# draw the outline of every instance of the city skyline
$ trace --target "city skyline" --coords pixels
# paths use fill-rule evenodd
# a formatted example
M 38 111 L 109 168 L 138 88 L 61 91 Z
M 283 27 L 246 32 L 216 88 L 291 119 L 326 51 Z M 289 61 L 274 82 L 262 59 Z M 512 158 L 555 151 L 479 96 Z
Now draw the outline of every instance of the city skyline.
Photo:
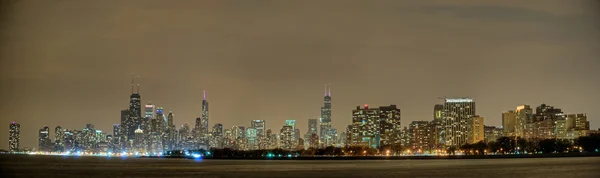
M 463 2 L 437 1 L 418 2 L 384 1 L 367 6 L 361 3 L 347 2 L 343 5 L 330 1 L 315 5 L 300 2 L 291 4 L 277 2 L 237 3 L 192 1 L 184 5 L 159 1 L 118 1 L 111 3 L 71 1 L 20 2 L 0 13 L 11 13 L 3 19 L 2 40 L 0 44 L 0 110 L 0 149 L 8 149 L 9 123 L 20 123 L 20 147 L 35 147 L 39 129 L 47 125 L 51 130 L 58 125 L 64 128 L 82 128 L 89 123 L 106 132 L 112 131 L 112 124 L 120 123 L 119 111 L 128 108 L 130 91 L 129 78 L 132 72 L 139 76 L 142 107 L 149 102 L 175 114 L 174 123 L 178 128 L 186 122 L 193 129 L 196 117 L 201 117 L 203 90 L 208 91 L 210 106 L 210 127 L 219 122 L 229 129 L 232 125 L 248 126 L 250 120 L 265 120 L 269 129 L 279 131 L 286 120 L 295 119 L 302 135 L 306 132 L 308 118 L 318 118 L 323 104 L 323 85 L 330 83 L 332 87 L 332 126 L 340 133 L 351 123 L 353 108 L 367 104 L 371 106 L 397 105 L 402 111 L 402 128 L 413 121 L 431 120 L 433 105 L 441 103 L 438 97 L 472 97 L 477 103 L 477 113 L 485 118 L 485 125 L 502 126 L 502 113 L 521 105 L 537 106 L 543 103 L 563 109 L 568 114 L 586 113 L 592 129 L 600 128 L 600 113 L 595 113 L 600 96 L 600 85 L 595 76 L 600 76 L 599 41 L 597 12 L 584 2 L 543 1 Z

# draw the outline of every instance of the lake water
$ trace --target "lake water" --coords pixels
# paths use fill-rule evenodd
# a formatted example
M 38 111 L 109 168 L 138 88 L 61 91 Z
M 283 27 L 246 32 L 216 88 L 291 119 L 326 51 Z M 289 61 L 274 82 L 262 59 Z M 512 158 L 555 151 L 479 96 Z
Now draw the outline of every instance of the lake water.
M 219 160 L 148 158 L 92 157 L 56 156 L 24 155 L 0 155 L 0 165 L 3 177 L 156 177 L 181 177 L 242 178 L 265 177 L 305 178 L 328 177 L 337 177 L 341 178 L 356 177 L 458 177 L 483 177 L 487 178 L 504 177 L 517 178 L 515 177 L 566 178 L 572 177 L 581 178 L 600 178 L 600 157 L 554 158 L 498 159 L 463 159 L 441 160 L 360 160 L 356 161 L 344 160 L 313 160 L 309 161 L 299 160 Z

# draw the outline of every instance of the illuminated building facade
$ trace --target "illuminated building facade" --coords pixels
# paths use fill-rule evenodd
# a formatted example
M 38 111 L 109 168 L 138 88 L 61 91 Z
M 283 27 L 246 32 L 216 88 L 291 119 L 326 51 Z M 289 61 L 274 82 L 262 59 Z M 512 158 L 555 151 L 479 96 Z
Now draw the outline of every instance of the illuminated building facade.
M 444 133 L 444 141 L 446 146 L 448 147 L 452 146 L 459 147 L 467 143 L 468 139 L 467 137 L 469 132 L 468 121 L 471 117 L 475 116 L 475 102 L 470 98 L 446 98 L 444 105 L 443 117 Z
M 395 106 L 397 105 L 392 105 L 388 106 L 380 106 L 379 109 L 380 110 L 379 125 L 380 145 L 388 145 L 399 144 L 400 140 L 399 136 L 402 129 L 401 124 L 401 113 L 400 109 Z
M 419 153 L 423 153 L 432 149 L 430 143 L 429 143 L 431 135 L 431 132 L 428 121 L 414 121 L 409 124 L 408 131 L 409 139 L 409 149 L 412 149 L 412 152 Z
M 368 105 L 364 105 L 364 108 L 360 108 L 358 105 L 355 110 L 352 111 L 352 124 L 349 129 L 347 134 L 349 139 L 347 142 L 348 145 L 355 146 L 366 146 L 374 148 L 379 148 L 379 132 L 380 128 L 379 124 L 380 118 L 380 108 L 371 108 L 370 109 Z
M 328 143 L 328 138 L 331 138 L 331 136 L 327 135 L 331 127 L 331 100 L 332 102 L 330 87 L 328 84 L 325 89 L 324 104 L 321 108 L 320 129 L 320 135 L 319 133 L 320 139 L 320 141 L 324 147 L 326 145 L 330 145 L 333 143 Z
M 468 125 L 469 129 L 468 134 L 468 143 L 471 144 L 477 143 L 485 140 L 484 127 L 485 129 L 484 122 L 484 118 L 480 116 L 474 116 L 468 120 Z
M 10 152 L 14 152 L 19 151 L 20 143 L 20 124 L 16 123 L 17 122 L 12 122 L 9 126 L 9 150 Z

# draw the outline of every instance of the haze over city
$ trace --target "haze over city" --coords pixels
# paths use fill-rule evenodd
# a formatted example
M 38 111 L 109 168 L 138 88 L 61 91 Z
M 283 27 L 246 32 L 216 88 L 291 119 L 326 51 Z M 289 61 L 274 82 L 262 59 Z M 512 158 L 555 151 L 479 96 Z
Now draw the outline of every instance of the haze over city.
M 412 121 L 433 119 L 433 105 L 444 103 L 438 97 L 471 97 L 477 103 L 477 113 L 485 118 L 485 125 L 501 126 L 501 113 L 524 104 L 534 107 L 544 103 L 560 108 L 566 113 L 586 113 L 592 129 L 600 127 L 597 103 L 600 99 L 600 69 L 600 31 L 598 4 L 593 1 L 520 1 L 482 2 L 460 1 L 378 1 L 372 4 L 361 1 L 182 1 L 135 0 L 121 1 L 3 1 L 0 17 L 0 124 L 0 149 L 8 148 L 8 123 L 20 122 L 21 147 L 36 146 L 38 130 L 44 126 L 80 129 L 89 123 L 106 132 L 112 132 L 112 125 L 120 123 L 120 111 L 128 108 L 132 72 L 139 77 L 142 104 L 151 103 L 175 114 L 174 123 L 178 127 L 185 123 L 192 125 L 201 112 L 203 90 L 207 90 L 207 98 L 210 103 L 210 125 L 221 123 L 226 127 L 249 124 L 250 120 L 264 119 L 268 128 L 277 130 L 289 119 L 295 119 L 302 133 L 306 132 L 307 119 L 320 117 L 325 84 L 331 84 L 332 108 L 332 126 L 341 131 L 351 122 L 351 109 L 366 104 L 377 106 L 395 104 L 402 110 L 402 128 Z

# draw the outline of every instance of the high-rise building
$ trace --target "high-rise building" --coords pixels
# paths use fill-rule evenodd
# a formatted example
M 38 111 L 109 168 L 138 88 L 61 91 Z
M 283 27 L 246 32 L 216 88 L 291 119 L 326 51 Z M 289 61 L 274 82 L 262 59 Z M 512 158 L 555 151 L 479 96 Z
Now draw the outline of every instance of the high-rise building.
M 257 132 L 257 136 L 259 137 L 263 137 L 265 135 L 265 131 L 266 127 L 265 120 L 252 120 L 250 124 L 250 125 L 251 128 L 255 128 Z
M 347 134 L 350 140 L 347 141 L 347 144 L 353 146 L 366 146 L 374 148 L 379 148 L 379 128 L 380 108 L 369 108 L 368 105 L 364 105 L 364 108 L 360 108 L 358 105 L 355 110 L 352 111 L 352 124 L 349 129 Z
M 396 144 L 400 142 L 400 138 L 399 138 L 401 130 L 402 130 L 401 125 L 401 113 L 400 109 L 395 106 L 397 105 L 392 105 L 388 106 L 379 106 L 380 112 L 379 122 L 380 126 L 379 128 L 380 140 L 380 145 L 391 145 Z
M 148 119 L 152 119 L 156 118 L 156 112 L 155 114 L 156 108 L 156 106 L 150 103 L 146 104 L 145 107 L 144 112 L 145 110 L 144 118 Z
M 258 148 L 257 130 L 256 128 L 251 127 L 246 130 L 246 136 L 245 136 L 247 141 L 246 145 L 246 149 L 249 150 L 257 150 Z
M 51 151 L 51 141 L 49 135 L 50 135 L 49 128 L 50 127 L 46 126 L 39 130 L 38 145 L 38 147 L 40 151 Z
M 20 141 L 20 124 L 16 123 L 17 122 L 12 122 L 9 127 L 9 151 L 14 152 L 15 152 L 19 151 Z
M 506 136 L 517 136 L 517 116 L 514 110 L 510 110 L 502 113 L 502 125 L 503 131 Z M 518 131 L 522 134 L 522 130 Z
M 427 151 L 431 150 L 429 142 L 432 139 L 428 138 L 431 136 L 430 133 L 430 127 L 428 126 L 429 122 L 427 121 L 414 121 L 409 124 L 408 130 L 409 140 L 408 138 L 409 145 L 409 149 L 410 149 L 414 152 L 419 153 L 423 153 Z
M 487 143 L 495 141 L 499 138 L 503 136 L 504 135 L 503 130 L 503 128 L 497 128 L 494 126 L 484 126 L 484 141 Z
M 317 133 L 318 135 L 318 132 L 317 127 L 318 123 L 317 119 L 308 119 L 308 133 L 313 134 L 313 133 Z
M 64 134 L 64 139 L 63 137 L 64 143 L 64 150 L 67 151 L 74 151 L 75 149 L 75 136 L 73 131 L 66 129 L 64 129 L 63 136 Z
M 443 119 L 445 144 L 447 147 L 452 146 L 459 147 L 467 143 L 468 141 L 467 135 L 469 131 L 468 123 L 467 123 L 470 118 L 476 115 L 475 108 L 475 102 L 470 98 L 446 98 L 444 105 Z
M 293 127 L 289 125 L 284 125 L 280 131 L 280 143 L 281 149 L 287 150 L 291 150 L 295 149 L 294 143 L 293 140 Z
M 135 130 L 135 134 L 134 147 L 135 151 L 140 152 L 145 152 L 145 151 L 147 147 L 144 143 L 144 131 L 138 126 L 139 127 Z
M 219 123 L 218 123 L 214 125 L 212 129 L 211 136 L 210 147 L 215 148 L 222 148 L 223 146 L 223 125 Z
M 64 130 L 61 126 L 57 126 L 56 128 L 55 126 L 55 143 L 54 147 L 56 151 L 58 151 L 62 152 L 64 148 Z
M 203 91 L 202 110 L 201 117 L 200 136 L 200 143 L 207 145 L 208 145 L 209 124 L 209 103 L 207 100 L 206 95 L 206 91 Z
M 485 140 L 484 127 L 484 118 L 480 116 L 475 116 L 471 118 L 467 121 L 469 129 L 468 136 L 468 143 L 471 144 L 477 143 Z
M 533 115 L 533 111 L 530 107 L 529 105 L 521 105 L 520 107 L 519 105 L 515 111 L 515 117 L 516 115 L 515 122 L 515 136 L 518 137 L 524 138 L 528 138 L 531 133 L 531 128 L 530 124 L 536 121 L 534 120 Z
M 443 119 L 444 105 L 440 104 L 436 104 L 434 107 L 433 114 L 433 119 L 429 124 L 431 132 L 429 144 L 430 143 L 431 150 L 436 149 L 443 148 L 444 146 L 444 130 Z
M 326 85 L 325 92 L 324 100 L 324 104 L 321 108 L 320 129 L 320 140 L 323 145 L 329 145 L 327 142 L 326 144 L 328 136 L 326 135 L 331 127 L 331 100 L 332 102 L 330 87 L 329 85 Z
M 129 112 L 128 117 L 126 122 L 127 124 L 128 140 L 131 144 L 135 138 L 135 130 L 139 127 L 137 126 L 142 125 L 143 121 L 142 116 L 141 99 L 141 95 L 139 93 L 139 84 L 137 84 L 137 89 L 134 93 L 135 80 L 133 78 L 132 81 L 132 94 L 130 95 Z

